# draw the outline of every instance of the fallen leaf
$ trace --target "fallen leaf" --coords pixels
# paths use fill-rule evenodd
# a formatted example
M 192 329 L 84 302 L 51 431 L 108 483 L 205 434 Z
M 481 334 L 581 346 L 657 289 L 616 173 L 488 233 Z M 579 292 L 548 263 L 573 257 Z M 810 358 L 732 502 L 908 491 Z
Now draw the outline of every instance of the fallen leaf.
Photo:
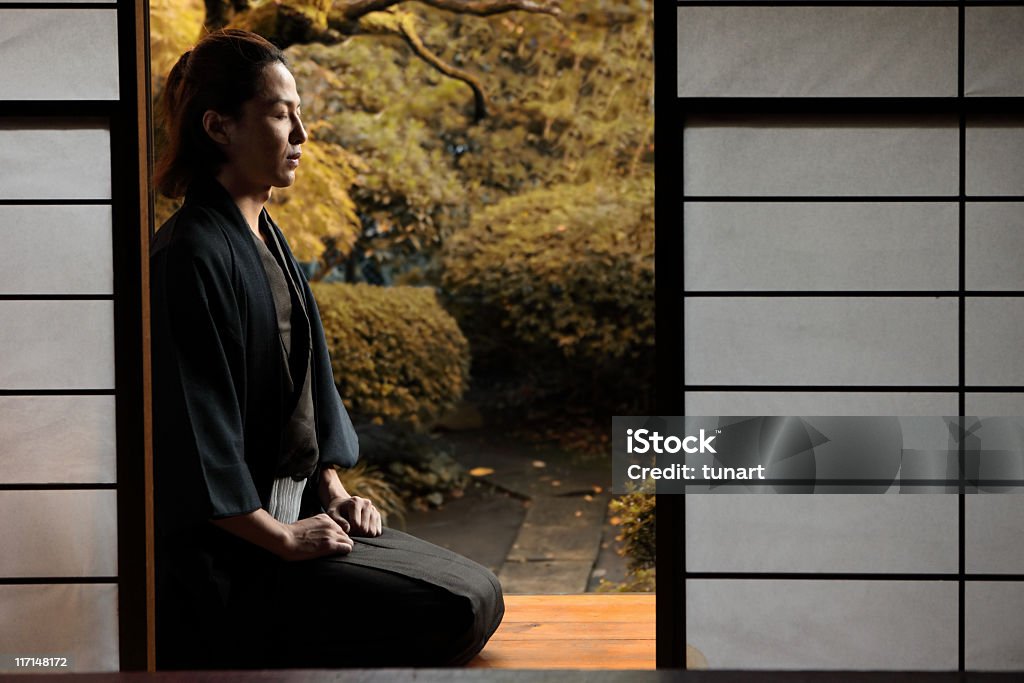
M 494 471 L 492 468 L 484 467 L 478 467 L 470 469 L 468 473 L 472 476 L 477 477 L 481 477 L 490 475 L 494 473 Z
M 545 468 L 547 464 L 543 461 L 539 460 L 535 460 L 532 462 L 532 466 L 536 468 Z

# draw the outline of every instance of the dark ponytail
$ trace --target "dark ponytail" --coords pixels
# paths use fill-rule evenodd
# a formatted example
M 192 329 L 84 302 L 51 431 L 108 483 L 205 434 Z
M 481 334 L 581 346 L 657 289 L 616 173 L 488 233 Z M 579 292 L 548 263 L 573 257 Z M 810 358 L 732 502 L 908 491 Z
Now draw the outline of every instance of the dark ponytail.
M 283 52 L 267 40 L 256 34 L 235 29 L 222 29 L 205 35 L 191 50 L 185 52 L 171 69 L 165 84 L 160 110 L 166 141 L 155 170 L 155 183 L 157 190 L 167 197 L 181 197 L 194 177 L 203 174 L 213 174 L 226 159 L 221 151 L 204 130 L 201 117 L 209 109 L 227 116 L 239 116 L 244 102 L 257 95 L 260 88 L 264 69 L 277 61 L 287 66 Z

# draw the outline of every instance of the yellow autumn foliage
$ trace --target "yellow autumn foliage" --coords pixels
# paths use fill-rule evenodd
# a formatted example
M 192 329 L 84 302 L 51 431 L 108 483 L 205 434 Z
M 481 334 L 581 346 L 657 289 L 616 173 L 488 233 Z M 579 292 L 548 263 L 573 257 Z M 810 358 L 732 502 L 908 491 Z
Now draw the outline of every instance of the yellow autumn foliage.
M 610 394 L 650 381 L 653 370 L 654 328 L 654 262 L 653 181 L 648 177 L 546 188 L 512 197 L 475 212 L 471 226 L 453 235 L 445 245 L 443 285 L 458 320 L 473 344 L 475 361 L 492 352 L 521 361 L 525 369 L 552 358 L 554 371 L 564 373 L 567 384 L 578 383 L 581 371 L 589 370 L 620 379 L 607 385 Z
M 184 52 L 192 47 L 202 34 L 205 15 L 205 6 L 203 0 L 150 0 L 150 44 L 151 72 L 154 94 L 156 94 L 170 70 Z
M 364 284 L 312 283 L 331 355 L 335 380 L 346 405 L 353 414 L 380 422 L 394 422 L 419 427 L 442 415 L 459 400 L 468 386 L 470 357 L 468 343 L 454 320 L 440 305 L 433 289 L 410 287 L 376 287 Z

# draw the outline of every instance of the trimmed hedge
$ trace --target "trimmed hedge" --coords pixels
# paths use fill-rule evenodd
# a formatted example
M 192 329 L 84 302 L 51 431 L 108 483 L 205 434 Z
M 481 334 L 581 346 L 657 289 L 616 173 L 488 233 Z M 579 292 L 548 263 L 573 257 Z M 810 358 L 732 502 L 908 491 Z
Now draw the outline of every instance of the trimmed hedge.
M 443 414 L 459 400 L 467 387 L 469 375 L 469 347 L 455 320 L 440 307 L 433 289 L 409 287 L 377 287 L 365 284 L 311 283 L 321 315 L 336 381 L 347 408 L 354 414 L 380 423 L 387 421 L 419 427 Z
M 654 263 L 653 184 L 648 177 L 636 180 L 616 179 L 615 183 L 554 186 L 507 199 L 476 213 L 471 226 L 449 238 L 443 253 L 443 285 L 451 300 L 451 307 L 473 344 L 474 363 L 492 354 L 505 359 L 511 354 L 529 369 L 546 356 L 561 364 L 561 371 L 578 375 L 584 368 L 628 383 L 619 388 L 624 392 L 634 391 L 653 377 L 654 321 Z M 571 375 L 563 379 L 571 385 Z
M 653 494 L 636 492 L 627 494 L 612 500 L 609 505 L 609 511 L 620 519 L 621 533 L 617 540 L 623 541 L 622 553 L 628 560 L 629 570 L 635 571 L 655 568 L 655 557 L 656 499 Z
M 616 551 L 627 560 L 627 575 L 622 583 L 610 582 L 602 579 L 599 590 L 604 591 L 633 592 L 654 592 L 656 582 L 656 554 L 655 544 L 656 522 L 656 497 L 651 493 L 634 492 L 612 499 L 608 509 L 614 523 L 620 524 L 621 532 L 615 539 L 623 544 Z

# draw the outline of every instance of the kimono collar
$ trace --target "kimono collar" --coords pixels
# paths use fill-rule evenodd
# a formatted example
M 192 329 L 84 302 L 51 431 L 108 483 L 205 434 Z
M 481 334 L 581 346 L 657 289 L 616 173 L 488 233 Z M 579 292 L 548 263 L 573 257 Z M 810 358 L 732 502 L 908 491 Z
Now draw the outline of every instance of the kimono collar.
M 194 177 L 187 188 L 184 200 L 185 204 L 195 204 L 213 208 L 230 220 L 237 228 L 242 229 L 247 233 L 251 231 L 246 220 L 228 190 L 213 176 L 204 174 Z
M 234 202 L 227 190 L 213 175 L 202 174 L 194 177 L 188 186 L 185 195 L 185 203 L 212 204 L 219 204 L 227 201 Z

